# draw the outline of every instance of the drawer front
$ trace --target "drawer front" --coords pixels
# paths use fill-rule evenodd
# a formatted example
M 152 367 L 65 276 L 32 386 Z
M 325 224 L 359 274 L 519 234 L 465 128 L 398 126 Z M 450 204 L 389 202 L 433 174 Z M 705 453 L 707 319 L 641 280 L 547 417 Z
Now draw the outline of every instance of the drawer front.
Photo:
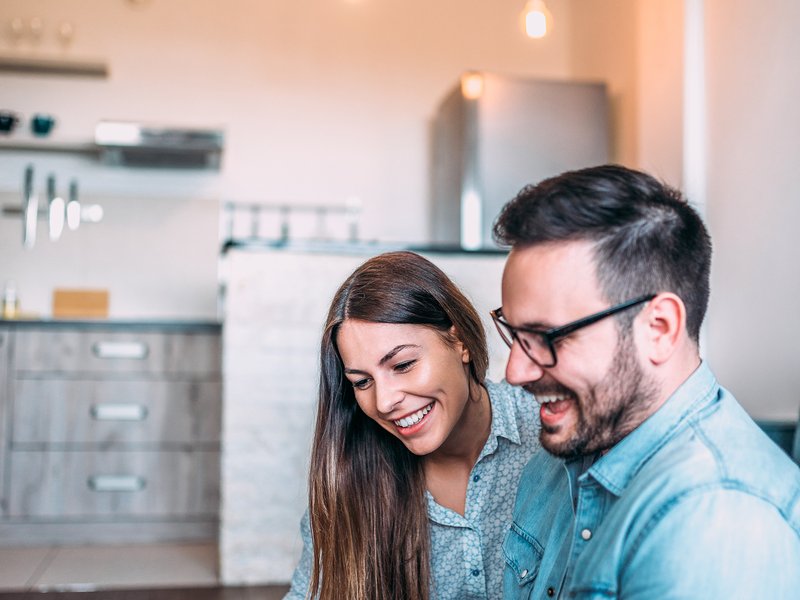
M 11 455 L 11 486 L 9 500 L 9 516 L 33 519 L 79 519 L 144 518 L 216 517 L 219 503 L 219 452 L 190 451 L 184 452 L 85 452 L 77 451 L 57 452 L 13 451 Z
M 162 333 L 109 330 L 89 330 L 85 331 L 69 330 L 26 329 L 15 332 L 15 365 L 17 370 L 39 372 L 196 374 L 218 378 L 221 370 L 221 346 L 220 335 L 213 333 Z
M 15 391 L 12 424 L 12 440 L 14 444 L 25 443 L 53 444 L 70 443 L 181 443 L 218 443 L 220 438 L 221 402 L 221 383 L 212 381 L 74 380 L 19 378 L 14 381 Z

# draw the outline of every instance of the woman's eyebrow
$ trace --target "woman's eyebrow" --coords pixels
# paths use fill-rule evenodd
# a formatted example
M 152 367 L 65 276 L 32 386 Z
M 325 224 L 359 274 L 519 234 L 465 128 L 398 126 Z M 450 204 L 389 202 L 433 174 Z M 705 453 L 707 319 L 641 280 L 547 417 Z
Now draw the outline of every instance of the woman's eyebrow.
M 383 356 L 378 363 L 379 366 L 383 366 L 386 362 L 390 360 L 398 353 L 404 349 L 409 348 L 418 348 L 421 346 L 414 344 L 402 344 L 395 347 Z M 344 367 L 344 374 L 352 374 L 369 375 L 366 371 Z
M 391 360 L 395 355 L 404 349 L 413 347 L 418 349 L 420 346 L 413 344 L 403 344 L 397 346 L 391 350 L 381 358 L 378 364 L 380 366 L 384 365 L 387 361 Z

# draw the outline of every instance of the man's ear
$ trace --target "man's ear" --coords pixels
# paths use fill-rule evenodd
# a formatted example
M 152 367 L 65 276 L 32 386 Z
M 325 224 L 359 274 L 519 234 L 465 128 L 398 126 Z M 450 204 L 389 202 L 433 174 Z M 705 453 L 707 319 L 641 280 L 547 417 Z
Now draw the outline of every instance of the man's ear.
M 641 343 L 647 357 L 654 365 L 663 364 L 672 356 L 681 342 L 686 326 L 686 310 L 683 302 L 676 294 L 666 292 L 659 294 L 648 303 L 640 316 L 644 321 L 643 326 L 640 330 L 642 334 Z

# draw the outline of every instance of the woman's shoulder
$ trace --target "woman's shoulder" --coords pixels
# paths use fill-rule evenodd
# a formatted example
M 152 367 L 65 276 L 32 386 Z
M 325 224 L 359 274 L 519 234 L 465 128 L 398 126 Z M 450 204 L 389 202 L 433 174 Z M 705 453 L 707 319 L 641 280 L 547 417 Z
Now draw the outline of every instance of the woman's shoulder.
M 512 403 L 515 405 L 523 405 L 528 409 L 534 404 L 538 409 L 538 403 L 533 395 L 519 386 L 511 385 L 504 379 L 498 382 L 494 382 L 487 379 L 484 383 L 490 397 L 492 404 L 501 402 L 506 403 Z
M 537 431 L 540 425 L 539 418 L 539 404 L 533 395 L 519 386 L 511 385 L 504 379 L 498 382 L 493 382 L 486 379 L 484 383 L 488 392 L 495 415 L 504 414 L 512 417 L 519 424 L 527 428 L 532 428 Z

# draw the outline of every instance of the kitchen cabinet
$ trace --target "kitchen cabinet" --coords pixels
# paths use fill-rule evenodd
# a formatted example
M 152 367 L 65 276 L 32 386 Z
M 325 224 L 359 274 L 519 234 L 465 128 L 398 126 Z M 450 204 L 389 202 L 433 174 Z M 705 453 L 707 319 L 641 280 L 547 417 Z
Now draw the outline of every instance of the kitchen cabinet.
M 141 542 L 216 538 L 219 501 L 219 455 L 221 416 L 221 354 L 220 325 L 211 323 L 73 322 L 5 322 L 0 323 L 0 354 L 3 397 L 0 406 L 3 437 L 0 447 L 1 496 L 0 537 L 1 544 Z
M 9 330 L 0 327 L 0 436 L 4 437 L 7 430 L 6 423 L 7 403 L 6 399 L 9 397 L 8 362 Z M 5 474 L 6 458 L 5 443 L 0 443 L 0 519 L 5 517 L 7 509 L 7 501 L 5 493 L 5 488 L 2 484 L 6 479 Z

